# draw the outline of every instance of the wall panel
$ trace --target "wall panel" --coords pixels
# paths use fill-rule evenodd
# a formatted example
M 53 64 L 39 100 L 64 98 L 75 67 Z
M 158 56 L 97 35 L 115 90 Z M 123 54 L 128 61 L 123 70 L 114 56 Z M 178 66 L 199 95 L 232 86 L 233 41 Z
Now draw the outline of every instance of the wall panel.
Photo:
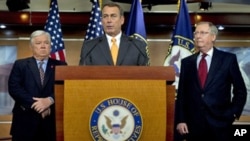
M 172 30 L 168 29 L 158 30 L 150 29 L 147 36 L 148 38 L 148 44 L 150 56 L 150 62 L 152 66 L 159 66 L 163 65 L 165 57 L 166 57 L 168 48 L 170 41 Z M 82 30 L 76 29 L 78 30 L 67 30 L 63 32 L 64 34 L 66 53 L 66 58 L 69 65 L 78 65 L 80 57 L 80 53 L 83 42 L 83 38 L 86 33 Z M 0 31 L 0 45 L 17 45 L 18 49 L 17 57 L 18 59 L 31 56 L 31 53 L 29 47 L 29 35 L 34 30 L 22 28 L 14 31 L 13 36 L 6 36 Z M 250 31 L 244 30 L 236 30 L 228 32 L 220 32 L 215 46 L 226 47 L 250 47 Z M 8 136 L 11 119 L 11 116 L 8 115 L 6 120 L 6 116 L 0 115 L 0 137 L 4 137 Z M 245 116 L 241 118 L 241 121 L 248 122 L 249 124 L 250 117 Z M 6 121 L 10 123 L 7 124 L 1 123 Z

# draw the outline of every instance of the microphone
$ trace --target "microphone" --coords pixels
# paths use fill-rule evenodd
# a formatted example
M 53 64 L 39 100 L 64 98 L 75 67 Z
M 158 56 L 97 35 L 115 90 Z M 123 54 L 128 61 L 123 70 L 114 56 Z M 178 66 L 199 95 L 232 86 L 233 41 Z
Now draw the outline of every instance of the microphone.
M 86 63 L 86 60 L 87 58 L 95 47 L 103 40 L 101 36 L 96 43 L 91 47 L 87 53 L 84 53 L 85 54 L 87 54 L 83 57 L 81 57 L 80 64 L 78 65 L 84 65 L 85 67 Z M 83 48 L 81 53 L 81 55 L 82 53 L 83 55 Z M 83 64 L 82 62 L 83 60 Z
M 129 41 L 133 43 L 131 44 L 134 44 L 137 49 L 137 51 L 138 49 L 140 53 L 146 58 L 148 58 L 148 56 L 149 55 L 145 54 L 145 52 L 140 49 L 142 48 L 138 48 L 140 47 L 132 40 L 137 40 L 132 37 L 129 37 Z M 142 41 L 145 45 L 146 43 Z

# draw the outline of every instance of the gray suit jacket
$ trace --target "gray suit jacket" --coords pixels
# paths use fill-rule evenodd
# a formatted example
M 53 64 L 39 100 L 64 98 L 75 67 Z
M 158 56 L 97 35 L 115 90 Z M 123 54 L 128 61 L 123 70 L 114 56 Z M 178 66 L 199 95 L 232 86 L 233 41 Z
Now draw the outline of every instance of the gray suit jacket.
M 132 66 L 138 66 L 147 65 L 149 60 L 147 53 L 146 47 L 145 43 L 139 40 L 129 37 L 124 34 L 122 34 L 120 43 L 118 56 L 117 61 L 117 66 L 123 65 Z M 84 41 L 80 56 L 80 60 L 79 65 L 113 65 L 112 57 L 111 54 L 107 39 L 105 35 L 103 35 L 103 36 L 95 38 L 96 39 Z

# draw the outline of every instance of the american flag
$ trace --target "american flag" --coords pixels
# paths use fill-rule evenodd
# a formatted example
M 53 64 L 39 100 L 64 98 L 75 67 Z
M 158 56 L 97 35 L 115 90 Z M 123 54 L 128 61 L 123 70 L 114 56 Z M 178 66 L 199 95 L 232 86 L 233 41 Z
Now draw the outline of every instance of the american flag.
M 101 11 L 99 5 L 99 1 L 97 0 L 91 0 L 92 4 L 92 8 L 91 12 L 90 21 L 88 25 L 88 28 L 86 33 L 85 40 L 88 40 L 93 39 L 104 34 L 102 25 L 101 20 Z
M 61 27 L 60 18 L 59 13 L 57 0 L 51 0 L 49 14 L 48 12 L 48 16 L 45 27 L 45 31 L 49 32 L 51 36 L 51 55 L 50 53 L 51 58 L 63 61 L 67 60 L 65 58 L 65 51 L 64 44 Z

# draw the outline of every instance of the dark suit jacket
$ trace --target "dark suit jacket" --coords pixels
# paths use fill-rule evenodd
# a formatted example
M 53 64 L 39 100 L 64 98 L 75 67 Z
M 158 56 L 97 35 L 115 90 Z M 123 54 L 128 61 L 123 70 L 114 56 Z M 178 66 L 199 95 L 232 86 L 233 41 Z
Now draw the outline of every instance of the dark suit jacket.
M 185 122 L 190 126 L 193 126 L 201 124 L 200 117 L 205 116 L 205 118 L 208 122 L 211 125 L 219 127 L 226 127 L 232 124 L 235 118 L 234 115 L 239 118 L 246 102 L 246 97 L 247 93 L 245 84 L 240 71 L 237 61 L 236 55 L 218 50 L 215 47 L 210 67 L 205 85 L 203 90 L 199 82 L 197 67 L 197 61 L 198 53 L 195 54 L 183 59 L 181 63 L 181 71 L 178 90 L 176 112 L 176 123 Z M 230 94 L 232 89 L 233 95 Z
M 9 93 L 14 100 L 15 100 L 15 104 L 13 110 L 13 117 L 11 130 L 11 134 L 15 136 L 33 136 L 39 125 L 41 121 L 46 121 L 42 124 L 47 124 L 48 132 L 54 132 L 55 127 L 54 114 L 54 108 L 52 104 L 51 111 L 51 116 L 46 117 L 44 120 L 42 120 L 42 116 L 35 111 L 30 108 L 34 101 L 31 97 L 37 97 L 41 98 L 45 97 L 49 97 L 49 96 L 54 98 L 54 88 L 55 66 L 58 65 L 66 65 L 66 63 L 52 59 L 48 60 L 47 66 L 45 74 L 44 85 L 41 85 L 40 77 L 38 68 L 37 63 L 34 57 L 29 57 L 31 58 L 22 59 L 15 61 L 9 79 L 8 83 L 9 89 Z
M 92 40 L 84 41 L 80 56 L 80 60 L 79 65 L 113 65 L 112 57 L 111 54 L 108 42 L 106 36 L 107 35 L 103 35 Z M 139 40 L 132 38 L 126 36 L 126 35 L 122 34 L 119 49 L 118 57 L 116 66 L 123 65 L 132 66 L 130 65 L 136 66 L 147 65 L 149 60 L 146 49 L 146 44 L 143 42 Z

